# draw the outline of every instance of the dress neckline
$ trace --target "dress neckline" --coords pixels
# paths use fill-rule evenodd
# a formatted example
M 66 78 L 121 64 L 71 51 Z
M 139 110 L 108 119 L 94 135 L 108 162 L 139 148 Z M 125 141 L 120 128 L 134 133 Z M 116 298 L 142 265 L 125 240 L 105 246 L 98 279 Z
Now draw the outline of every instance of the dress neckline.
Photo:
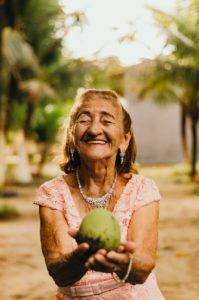
M 61 176 L 63 183 L 63 185 L 66 190 L 67 191 L 63 194 L 67 195 L 67 200 L 64 196 L 65 200 L 67 209 L 71 210 L 70 211 L 70 215 L 74 216 L 78 222 L 80 224 L 82 220 L 82 216 L 80 214 L 78 209 L 76 205 L 70 189 L 67 183 L 64 178 L 65 174 L 61 175 Z M 134 175 L 136 175 L 132 173 L 130 178 L 124 187 L 112 211 L 112 214 L 115 215 L 119 208 L 121 203 L 124 196 L 124 195 L 128 193 L 134 179 Z

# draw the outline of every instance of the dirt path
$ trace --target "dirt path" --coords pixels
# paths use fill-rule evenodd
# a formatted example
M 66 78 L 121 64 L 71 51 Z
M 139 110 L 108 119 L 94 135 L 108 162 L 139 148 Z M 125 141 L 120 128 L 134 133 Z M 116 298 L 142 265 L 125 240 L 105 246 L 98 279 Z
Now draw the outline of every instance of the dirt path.
M 159 184 L 163 199 L 161 206 L 159 229 L 159 241 L 157 267 L 157 274 L 162 291 L 167 300 L 195 300 L 199 299 L 199 259 L 198 255 L 199 251 L 199 236 L 198 232 L 199 228 L 199 196 L 192 196 L 188 187 L 177 184 Z
M 199 251 L 199 195 L 193 194 L 193 186 L 187 183 L 173 182 L 169 179 L 167 175 L 159 176 L 151 172 L 149 177 L 153 177 L 159 186 L 162 196 L 159 229 L 159 244 L 158 248 L 156 272 L 160 287 L 167 300 L 199 300 L 199 259 L 198 255 Z M 5 300 L 15 300 L 19 299 L 28 300 L 46 300 L 53 299 L 53 295 L 55 291 L 55 287 L 45 268 L 40 248 L 39 234 L 38 211 L 36 206 L 32 205 L 32 201 L 35 191 L 35 187 L 30 187 L 22 188 L 18 187 L 17 190 L 20 196 L 12 199 L 0 199 L 0 204 L 5 202 L 15 205 L 20 212 L 22 217 L 16 220 L 10 221 L 5 221 L 0 223 L 0 237 L 1 241 L 0 252 L 0 299 Z M 147 170 L 142 171 L 148 176 Z

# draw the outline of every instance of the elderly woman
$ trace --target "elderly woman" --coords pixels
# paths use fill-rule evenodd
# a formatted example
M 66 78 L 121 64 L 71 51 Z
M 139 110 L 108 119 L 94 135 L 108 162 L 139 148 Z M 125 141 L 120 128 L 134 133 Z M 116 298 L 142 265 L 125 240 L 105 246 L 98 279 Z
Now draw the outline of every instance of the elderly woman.
M 104 90 L 88 89 L 77 96 L 66 127 L 64 139 L 64 157 L 60 165 L 64 174 L 44 183 L 38 190 L 35 202 L 40 206 L 41 236 L 42 249 L 48 271 L 58 287 L 56 298 L 65 300 L 72 299 L 128 300 L 132 299 L 147 300 L 160 300 L 164 299 L 157 285 L 153 270 L 155 263 L 157 240 L 158 208 L 160 195 L 154 181 L 137 174 L 134 167 L 136 152 L 135 142 L 131 125 L 131 119 L 129 115 L 119 102 L 119 96 L 111 90 Z M 120 224 L 122 235 L 121 243 L 115 251 L 107 252 L 104 248 L 89 256 L 89 247 L 88 243 L 77 244 L 75 239 L 82 219 L 88 212 L 97 207 L 103 207 L 112 212 Z

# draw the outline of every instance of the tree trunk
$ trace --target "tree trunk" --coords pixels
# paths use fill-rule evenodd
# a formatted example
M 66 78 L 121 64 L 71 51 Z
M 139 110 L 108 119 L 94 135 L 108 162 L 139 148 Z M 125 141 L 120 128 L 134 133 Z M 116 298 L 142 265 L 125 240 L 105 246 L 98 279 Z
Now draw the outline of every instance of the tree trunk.
M 185 161 L 185 163 L 186 161 L 189 165 L 191 160 L 190 158 L 190 156 L 187 140 L 186 127 L 187 121 L 186 123 L 187 119 L 186 109 L 183 104 L 182 106 L 181 104 L 181 142 L 182 140 L 183 153 Z
M 18 163 L 15 168 L 14 172 L 14 176 L 17 183 L 26 184 L 31 182 L 32 181 L 32 177 L 31 173 L 30 168 L 28 157 L 27 141 L 26 140 L 24 137 L 24 134 L 21 132 L 16 136 L 17 150 L 18 155 L 19 159 Z
M 14 74 L 10 74 L 10 77 L 8 89 L 8 97 L 5 108 L 5 121 L 4 128 L 5 134 L 7 133 L 10 127 L 11 119 L 12 119 L 13 105 L 17 95 L 18 95 L 18 86 L 16 78 L 12 75 Z
M 35 104 L 31 102 L 27 102 L 27 106 L 26 115 L 23 128 L 25 138 L 29 138 L 31 130 L 31 124 L 35 108 Z
M 39 164 L 38 163 L 38 167 L 37 174 L 35 175 L 40 176 L 42 173 L 42 169 L 46 161 L 47 155 L 49 153 L 50 145 L 50 143 L 49 145 L 46 141 L 46 143 L 44 143 L 40 145 L 41 147 L 40 153 L 41 157 Z
M 6 175 L 6 148 L 4 132 L 5 111 L 5 100 L 6 98 L 4 94 L 4 90 L 3 75 L 2 76 L 3 70 L 3 55 L 2 51 L 3 43 L 3 30 L 5 26 L 5 3 L 1 1 L 0 4 L 0 152 L 1 150 L 0 157 L 0 186 L 3 186 L 5 181 Z
M 1 188 L 4 184 L 6 179 L 6 146 L 4 132 L 2 131 L 0 131 L 0 150 L 1 148 L 0 157 L 0 186 Z
M 193 178 L 196 174 L 196 170 L 197 156 L 197 119 L 196 121 L 194 117 L 192 120 L 191 118 L 191 128 L 192 144 L 192 149 L 191 166 L 191 175 Z

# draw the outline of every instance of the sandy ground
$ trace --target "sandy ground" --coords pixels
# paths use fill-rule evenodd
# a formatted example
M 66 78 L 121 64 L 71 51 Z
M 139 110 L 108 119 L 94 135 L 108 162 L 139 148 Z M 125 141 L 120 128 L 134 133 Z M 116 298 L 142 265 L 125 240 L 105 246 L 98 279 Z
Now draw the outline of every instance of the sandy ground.
M 185 180 L 177 180 L 171 177 L 168 171 L 149 168 L 141 171 L 146 175 L 154 178 L 160 189 L 162 196 L 159 227 L 159 241 L 157 257 L 157 264 L 155 269 L 161 290 L 167 300 L 199 300 L 199 204 L 199 195 L 193 192 L 194 186 Z M 8 203 L 16 206 L 21 215 L 18 219 L 10 221 L 0 221 L 0 300 L 15 300 L 19 299 L 34 300 L 46 300 L 52 299 L 56 289 L 53 282 L 47 273 L 41 253 L 39 237 L 39 231 L 38 208 L 32 202 L 36 187 L 36 185 L 27 187 L 10 187 L 9 189 L 19 193 L 19 197 L 4 199 L 0 199 L 0 203 Z

